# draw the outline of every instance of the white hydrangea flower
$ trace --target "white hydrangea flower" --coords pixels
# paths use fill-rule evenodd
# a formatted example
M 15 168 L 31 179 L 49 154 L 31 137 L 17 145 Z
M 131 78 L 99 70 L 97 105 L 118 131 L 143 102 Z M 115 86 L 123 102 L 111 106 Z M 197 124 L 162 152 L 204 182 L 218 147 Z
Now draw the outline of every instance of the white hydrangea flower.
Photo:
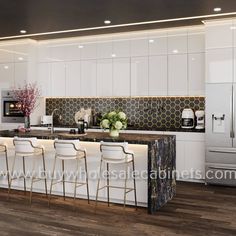
M 112 117 L 112 116 L 117 114 L 115 113 L 117 112 L 113 111 L 108 113 L 108 117 Z
M 115 129 L 120 130 L 121 129 L 123 125 L 122 122 L 118 121 L 116 121 L 115 126 L 114 124 Z
M 126 118 L 126 114 L 123 112 L 119 112 L 118 115 L 120 119 L 125 120 Z
M 108 119 L 103 119 L 105 120 L 102 120 L 101 124 L 102 128 L 107 129 L 105 128 L 109 128 L 109 123 L 110 123 Z

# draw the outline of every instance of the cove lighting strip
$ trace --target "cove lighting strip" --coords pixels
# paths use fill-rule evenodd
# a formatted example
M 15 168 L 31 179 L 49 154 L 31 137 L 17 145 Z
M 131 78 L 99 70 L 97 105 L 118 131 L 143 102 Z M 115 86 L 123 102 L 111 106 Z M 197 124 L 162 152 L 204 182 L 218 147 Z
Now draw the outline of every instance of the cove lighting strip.
M 50 35 L 57 34 L 70 33 L 77 32 L 81 32 L 86 31 L 103 29 L 114 28 L 131 26 L 135 26 L 149 24 L 161 23 L 170 22 L 180 21 L 198 19 L 211 18 L 215 17 L 224 16 L 231 16 L 236 15 L 236 12 L 231 12 L 229 13 L 213 14 L 209 15 L 205 15 L 188 17 L 177 18 L 160 20 L 148 21 L 132 23 L 122 24 L 114 25 L 110 25 L 94 27 L 85 28 L 66 30 L 59 31 L 55 31 L 40 33 L 28 34 L 12 36 L 2 37 L 0 37 L 0 40 L 13 39 L 29 37 L 36 36 Z

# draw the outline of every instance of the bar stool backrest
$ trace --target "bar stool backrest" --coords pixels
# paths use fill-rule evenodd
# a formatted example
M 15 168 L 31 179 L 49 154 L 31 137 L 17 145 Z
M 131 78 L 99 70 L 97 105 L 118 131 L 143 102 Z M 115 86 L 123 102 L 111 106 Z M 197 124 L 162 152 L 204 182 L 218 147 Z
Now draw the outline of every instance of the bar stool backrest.
M 13 141 L 15 146 L 15 152 L 18 153 L 34 153 L 34 147 L 32 146 L 37 146 L 37 138 L 33 137 L 34 138 L 17 137 L 14 137 Z
M 55 140 L 54 145 L 55 151 L 56 149 L 56 154 L 57 156 L 66 157 L 75 157 L 77 154 L 77 150 L 75 150 L 80 148 L 80 142 L 77 138 L 76 140 Z
M 126 142 L 121 143 L 117 142 L 101 142 L 100 146 L 100 150 L 101 152 L 102 158 L 118 161 L 120 160 L 121 161 L 125 159 L 126 158 L 126 154 L 125 152 L 128 148 L 128 143 Z

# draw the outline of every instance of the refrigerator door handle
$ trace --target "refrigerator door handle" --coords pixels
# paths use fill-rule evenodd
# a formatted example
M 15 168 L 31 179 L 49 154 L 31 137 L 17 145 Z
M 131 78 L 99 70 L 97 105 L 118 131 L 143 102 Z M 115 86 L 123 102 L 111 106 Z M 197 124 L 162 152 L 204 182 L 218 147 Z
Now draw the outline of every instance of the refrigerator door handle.
M 230 101 L 231 113 L 231 123 L 230 136 L 231 138 L 235 138 L 234 127 L 235 129 L 234 125 L 235 121 L 235 117 L 234 112 L 235 112 L 234 103 L 234 88 L 232 85 L 231 103 Z

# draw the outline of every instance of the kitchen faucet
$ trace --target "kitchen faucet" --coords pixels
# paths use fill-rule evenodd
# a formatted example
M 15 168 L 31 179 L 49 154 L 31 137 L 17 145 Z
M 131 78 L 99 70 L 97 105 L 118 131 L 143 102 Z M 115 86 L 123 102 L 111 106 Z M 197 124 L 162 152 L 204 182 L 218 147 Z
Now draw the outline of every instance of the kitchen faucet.
M 57 110 L 58 111 L 60 110 L 56 108 L 52 111 L 51 115 L 52 117 L 51 130 L 51 134 L 55 133 L 54 132 L 54 127 L 53 122 L 54 114 Z M 60 118 L 61 120 L 61 115 L 59 116 Z

